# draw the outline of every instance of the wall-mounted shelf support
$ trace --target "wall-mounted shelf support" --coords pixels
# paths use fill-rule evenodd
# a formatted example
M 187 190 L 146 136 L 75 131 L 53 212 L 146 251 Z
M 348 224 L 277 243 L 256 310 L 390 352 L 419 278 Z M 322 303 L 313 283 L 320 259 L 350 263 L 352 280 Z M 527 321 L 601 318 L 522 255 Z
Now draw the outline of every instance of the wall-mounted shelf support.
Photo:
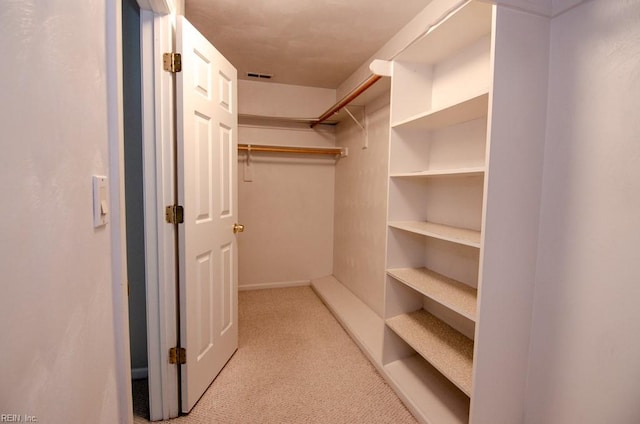
M 366 110 L 364 105 L 360 106 L 352 105 L 351 108 L 360 108 L 359 114 L 362 119 L 359 119 L 350 111 L 348 107 L 345 107 L 344 110 L 347 114 L 356 124 L 362 131 L 363 139 L 363 143 L 362 148 L 367 150 L 368 146 L 368 130 L 367 125 Z
M 366 132 L 366 128 L 351 112 L 346 106 L 344 109 L 344 110 L 361 129 Z M 362 107 L 364 111 L 364 106 L 362 106 Z

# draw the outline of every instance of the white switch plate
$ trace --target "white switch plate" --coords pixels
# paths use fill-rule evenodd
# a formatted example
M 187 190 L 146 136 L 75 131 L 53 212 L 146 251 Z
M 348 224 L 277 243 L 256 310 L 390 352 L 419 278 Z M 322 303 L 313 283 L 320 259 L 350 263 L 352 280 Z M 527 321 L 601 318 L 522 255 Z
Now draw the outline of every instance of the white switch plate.
M 93 202 L 94 224 L 95 228 L 106 225 L 109 221 L 109 211 L 108 194 L 107 177 L 103 176 L 93 176 Z

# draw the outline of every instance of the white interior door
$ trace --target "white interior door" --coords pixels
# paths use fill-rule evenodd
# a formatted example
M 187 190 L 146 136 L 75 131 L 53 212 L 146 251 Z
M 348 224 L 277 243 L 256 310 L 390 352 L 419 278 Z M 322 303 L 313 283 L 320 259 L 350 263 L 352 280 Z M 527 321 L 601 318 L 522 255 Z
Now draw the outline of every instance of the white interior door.
M 233 231 L 237 216 L 237 71 L 183 16 L 178 16 L 176 31 L 176 49 L 182 56 L 182 71 L 177 74 L 176 83 L 178 175 L 178 201 L 184 208 L 184 224 L 178 226 L 179 250 L 180 344 L 186 351 L 186 364 L 181 365 L 182 412 L 189 412 L 237 348 L 237 248 L 235 235 Z

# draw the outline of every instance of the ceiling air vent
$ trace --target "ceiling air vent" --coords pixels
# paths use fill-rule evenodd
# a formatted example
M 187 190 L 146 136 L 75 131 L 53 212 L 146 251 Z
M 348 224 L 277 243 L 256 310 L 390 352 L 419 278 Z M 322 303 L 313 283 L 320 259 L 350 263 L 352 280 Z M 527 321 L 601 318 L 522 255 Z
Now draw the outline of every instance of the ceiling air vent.
M 247 72 L 247 77 L 251 78 L 264 79 L 270 79 L 274 76 L 272 74 L 268 74 L 252 72 Z

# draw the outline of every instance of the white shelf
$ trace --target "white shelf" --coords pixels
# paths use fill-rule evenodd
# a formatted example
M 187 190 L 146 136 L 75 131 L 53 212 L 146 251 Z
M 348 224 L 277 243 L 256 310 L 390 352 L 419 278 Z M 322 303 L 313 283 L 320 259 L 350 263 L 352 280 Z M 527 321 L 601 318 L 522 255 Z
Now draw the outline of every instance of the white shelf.
M 470 400 L 467 396 L 437 370 L 418 355 L 398 360 L 383 366 L 381 352 L 385 322 L 332 275 L 311 281 L 312 288 L 393 388 L 409 409 L 421 422 L 462 424 L 468 423 Z
M 469 398 L 418 355 L 414 355 L 390 363 L 383 366 L 390 382 L 394 386 L 409 408 L 417 416 L 423 417 L 428 423 L 446 423 L 467 424 L 469 417 Z
M 465 122 L 487 116 L 488 110 L 488 93 L 484 92 L 456 103 L 443 106 L 417 114 L 406 119 L 392 124 L 392 128 L 431 130 L 442 128 L 456 124 Z
M 463 176 L 467 177 L 474 176 L 483 176 L 485 172 L 485 167 L 469 167 L 467 168 L 439 169 L 420 171 L 413 172 L 391 173 L 389 177 L 396 178 L 417 178 L 440 177 L 448 177 Z
M 480 248 L 480 232 L 478 231 L 455 227 L 423 221 L 393 221 L 388 224 L 390 227 L 418 234 L 443 240 L 476 248 Z
M 386 320 L 387 325 L 410 346 L 468 396 L 471 396 L 473 357 L 473 341 L 468 338 L 434 316 L 424 310 L 399 315 Z
M 465 284 L 435 272 L 426 268 L 400 268 L 387 270 L 387 274 L 406 285 L 463 316 L 475 322 L 476 320 L 477 298 L 477 290 Z
M 345 329 L 374 364 L 381 365 L 384 327 L 384 321 L 377 314 L 333 276 L 328 276 L 310 281 L 312 288 Z
M 492 5 L 485 3 L 471 1 L 460 8 L 439 24 L 430 29 L 424 36 L 394 59 L 400 61 L 424 63 L 435 63 L 439 61 L 491 32 L 492 12 Z

